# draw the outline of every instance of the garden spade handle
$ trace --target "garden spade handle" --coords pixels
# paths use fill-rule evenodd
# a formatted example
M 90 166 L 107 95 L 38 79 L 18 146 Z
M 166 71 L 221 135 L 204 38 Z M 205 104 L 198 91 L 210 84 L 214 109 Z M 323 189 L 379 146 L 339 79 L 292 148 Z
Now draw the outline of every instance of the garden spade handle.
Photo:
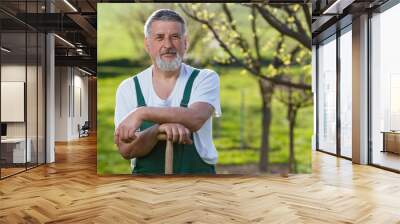
M 167 137 L 165 133 L 160 133 L 162 134 L 158 134 L 157 138 L 159 139 L 157 140 L 162 140 L 166 141 L 166 145 L 165 160 L 165 174 L 173 174 L 173 145 L 172 140 L 167 140 Z

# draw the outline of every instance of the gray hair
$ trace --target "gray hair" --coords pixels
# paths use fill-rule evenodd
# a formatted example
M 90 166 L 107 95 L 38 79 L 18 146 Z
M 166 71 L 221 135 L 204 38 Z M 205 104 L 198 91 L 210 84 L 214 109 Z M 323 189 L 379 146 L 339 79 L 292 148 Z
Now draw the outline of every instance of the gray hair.
M 151 33 L 151 26 L 152 22 L 157 21 L 172 21 L 181 23 L 182 30 L 182 34 L 186 34 L 186 24 L 184 19 L 176 12 L 172 10 L 168 9 L 161 9 L 152 13 L 152 14 L 147 20 L 144 26 L 144 33 L 145 37 L 149 37 Z

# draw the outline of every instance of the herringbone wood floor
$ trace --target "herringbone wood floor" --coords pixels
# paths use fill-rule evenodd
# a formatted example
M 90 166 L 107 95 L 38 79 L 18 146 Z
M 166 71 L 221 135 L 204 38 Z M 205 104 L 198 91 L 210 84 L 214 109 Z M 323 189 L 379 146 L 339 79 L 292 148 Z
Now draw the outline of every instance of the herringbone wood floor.
M 400 223 L 400 175 L 368 166 L 352 165 L 350 161 L 340 159 L 321 153 L 313 153 L 313 175 L 294 175 L 287 178 L 278 176 L 246 177 L 220 177 L 160 178 L 121 176 L 100 177 L 96 175 L 96 142 L 94 136 L 75 142 L 57 145 L 56 163 L 40 167 L 0 181 L 0 223 L 177 223 L 374 223 Z

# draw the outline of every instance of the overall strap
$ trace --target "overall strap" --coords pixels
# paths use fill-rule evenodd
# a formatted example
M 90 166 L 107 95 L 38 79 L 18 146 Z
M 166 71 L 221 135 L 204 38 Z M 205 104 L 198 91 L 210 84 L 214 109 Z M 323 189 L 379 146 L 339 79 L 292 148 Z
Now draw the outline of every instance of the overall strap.
M 146 105 L 143 94 L 142 93 L 140 86 L 139 81 L 137 76 L 136 76 L 133 78 L 134 80 L 136 92 L 136 96 L 137 98 L 138 107 L 146 106 Z
M 187 107 L 190 99 L 193 83 L 195 79 L 198 75 L 200 71 L 201 70 L 195 69 L 194 69 L 189 78 L 186 84 L 184 91 L 183 97 L 180 104 L 181 107 Z

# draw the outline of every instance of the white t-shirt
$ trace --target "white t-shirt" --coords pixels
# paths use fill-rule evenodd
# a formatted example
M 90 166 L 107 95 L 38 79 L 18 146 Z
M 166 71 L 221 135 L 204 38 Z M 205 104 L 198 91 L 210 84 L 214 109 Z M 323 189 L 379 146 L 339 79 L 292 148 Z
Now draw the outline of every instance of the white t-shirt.
M 181 102 L 187 81 L 194 68 L 183 63 L 182 62 L 180 73 L 173 90 L 170 95 L 166 100 L 161 99 L 156 93 L 153 86 L 152 77 L 152 66 L 151 66 L 137 75 L 140 86 L 145 100 L 146 106 L 157 107 L 180 107 Z M 193 83 L 191 95 L 188 107 L 195 102 L 204 102 L 208 103 L 214 107 L 215 115 L 217 117 L 221 116 L 220 97 L 220 82 L 219 77 L 216 72 L 206 69 L 201 69 Z M 135 86 L 133 78 L 131 77 L 122 82 L 119 86 L 116 94 L 115 119 L 115 127 L 117 127 L 127 114 L 138 107 Z M 212 118 L 210 117 L 199 130 L 193 133 L 194 143 L 201 158 L 208 164 L 216 164 L 218 155 L 212 140 Z

